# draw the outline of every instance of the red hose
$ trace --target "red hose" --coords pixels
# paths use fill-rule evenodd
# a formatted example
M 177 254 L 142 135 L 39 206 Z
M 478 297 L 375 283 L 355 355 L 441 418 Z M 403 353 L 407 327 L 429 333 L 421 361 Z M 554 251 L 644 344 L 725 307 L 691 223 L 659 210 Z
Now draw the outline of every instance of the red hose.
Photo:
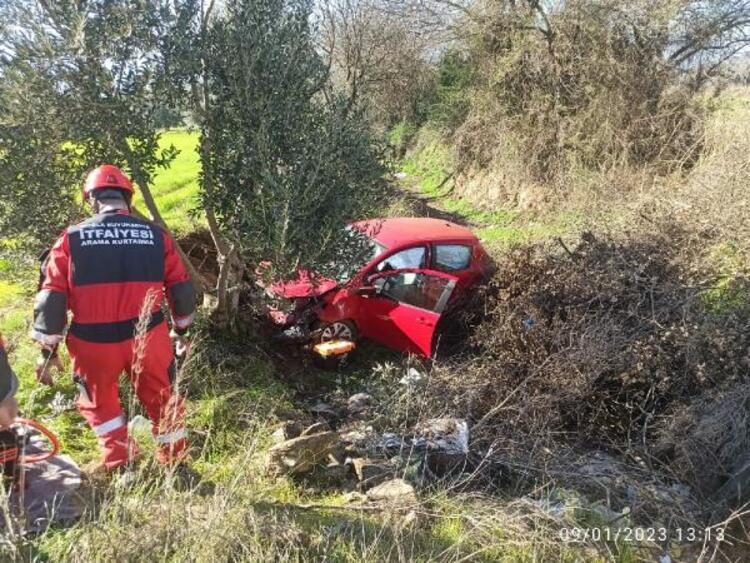
M 60 448 L 59 440 L 55 434 L 44 426 L 37 422 L 32 420 L 21 418 L 16 418 L 15 424 L 26 426 L 35 429 L 45 436 L 53 448 L 49 451 L 34 455 L 28 455 L 20 456 L 22 463 L 27 464 L 37 463 L 48 459 L 54 456 L 59 452 Z M 0 463 L 5 463 L 19 459 L 19 453 L 18 448 L 8 448 L 0 453 Z

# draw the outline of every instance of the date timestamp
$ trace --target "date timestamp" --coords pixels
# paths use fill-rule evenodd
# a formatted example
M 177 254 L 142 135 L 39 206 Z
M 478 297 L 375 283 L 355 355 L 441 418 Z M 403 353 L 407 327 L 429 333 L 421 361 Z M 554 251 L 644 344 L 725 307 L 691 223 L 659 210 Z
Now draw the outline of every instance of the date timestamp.
M 559 529 L 558 538 L 565 543 L 608 542 L 643 543 L 659 543 L 669 541 L 675 541 L 679 543 L 708 543 L 724 541 L 725 529 L 720 527 L 699 528 L 629 527 L 616 528 L 602 527 L 572 527 Z

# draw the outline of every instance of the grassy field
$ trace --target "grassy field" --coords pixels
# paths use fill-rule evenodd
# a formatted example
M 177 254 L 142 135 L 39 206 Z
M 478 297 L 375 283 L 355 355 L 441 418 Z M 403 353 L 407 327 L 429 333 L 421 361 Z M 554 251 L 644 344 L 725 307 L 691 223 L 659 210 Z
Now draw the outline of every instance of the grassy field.
M 203 338 L 183 376 L 189 394 L 188 417 L 195 447 L 194 465 L 216 488 L 214 494 L 179 494 L 160 483 L 169 482 L 168 474 L 155 484 L 152 474 L 160 472 L 148 453 L 142 464 L 143 480 L 132 490 L 85 491 L 86 517 L 73 528 L 55 528 L 36 538 L 9 536 L 4 547 L 8 556 L 26 560 L 51 561 L 167 560 L 178 561 L 241 560 L 416 561 L 580 560 L 584 551 L 555 542 L 552 529 L 530 517 L 529 507 L 493 497 L 431 490 L 424 493 L 416 510 L 379 513 L 346 509 L 348 494 L 329 482 L 323 473 L 301 479 L 268 477 L 264 469 L 264 458 L 274 425 L 296 411 L 298 384 L 313 376 L 303 368 L 279 368 L 252 337 L 227 334 Z M 82 465 L 99 457 L 96 439 L 75 409 L 57 414 L 51 403 L 71 402 L 75 392 L 68 373 L 59 375 L 54 389 L 37 385 L 33 373 L 37 352 L 28 337 L 34 283 L 22 285 L 3 280 L 0 272 L 0 328 L 12 348 L 11 360 L 23 384 L 18 398 L 26 415 L 44 421 L 60 436 L 63 450 Z M 406 163 L 412 185 L 444 210 L 477 228 L 485 242 L 502 246 L 557 235 L 576 221 L 563 218 L 558 225 L 534 225 L 507 211 L 483 211 L 453 197 L 440 197 L 441 163 L 427 160 Z M 164 132 L 163 146 L 175 145 L 181 152 L 170 169 L 159 173 L 152 188 L 166 221 L 180 234 L 201 226 L 201 219 L 193 214 L 199 171 L 196 134 L 181 130 Z M 363 347 L 363 354 L 327 387 L 344 394 L 360 391 L 389 365 L 399 365 L 400 357 Z M 123 385 L 123 402 L 130 417 L 142 411 Z M 620 546 L 610 546 L 619 561 L 630 561 L 632 553 Z M 382 383 L 387 389 L 398 385 L 397 380 Z M 585 559 L 597 560 L 597 554 L 588 552 Z M 288 377 L 299 377 L 298 383 L 288 383 Z M 138 436 L 146 444 L 151 437 Z
M 199 155 L 196 151 L 198 143 L 198 133 L 186 130 L 171 130 L 163 133 L 159 144 L 165 148 L 173 146 L 180 151 L 170 168 L 159 172 L 154 180 L 152 189 L 160 210 L 167 224 L 178 233 L 187 233 L 204 224 L 200 215 L 192 212 L 197 206 L 198 184 L 200 169 Z

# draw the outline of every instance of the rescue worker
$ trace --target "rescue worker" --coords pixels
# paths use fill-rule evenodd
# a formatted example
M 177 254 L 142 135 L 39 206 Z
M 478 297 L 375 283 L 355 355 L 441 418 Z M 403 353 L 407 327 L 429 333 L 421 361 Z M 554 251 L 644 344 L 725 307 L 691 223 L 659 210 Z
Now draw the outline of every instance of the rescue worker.
M 174 391 L 175 362 L 169 328 L 161 307 L 166 295 L 172 322 L 172 337 L 181 348 L 186 345 L 195 310 L 194 287 L 178 254 L 173 239 L 160 227 L 130 214 L 134 187 L 126 175 L 116 166 L 102 165 L 88 174 L 83 189 L 84 200 L 93 208 L 94 217 L 67 229 L 52 248 L 44 266 L 44 278 L 35 302 L 32 336 L 41 346 L 41 357 L 37 369 L 37 377 L 41 383 L 52 384 L 51 371 L 62 367 L 57 352 L 67 322 L 68 310 L 73 315 L 66 339 L 78 392 L 78 408 L 98 437 L 103 454 L 103 465 L 109 471 L 128 466 L 136 452 L 134 444 L 129 444 L 127 423 L 120 402 L 117 385 L 122 374 L 126 374 L 152 422 L 152 430 L 158 445 L 158 460 L 165 464 L 179 463 L 184 457 L 186 445 L 183 398 Z M 140 311 L 152 299 L 146 336 L 135 336 Z
M 14 396 L 18 386 L 18 379 L 10 367 L 2 336 L 0 333 L 0 430 L 7 429 L 14 421 L 18 413 L 18 406 Z

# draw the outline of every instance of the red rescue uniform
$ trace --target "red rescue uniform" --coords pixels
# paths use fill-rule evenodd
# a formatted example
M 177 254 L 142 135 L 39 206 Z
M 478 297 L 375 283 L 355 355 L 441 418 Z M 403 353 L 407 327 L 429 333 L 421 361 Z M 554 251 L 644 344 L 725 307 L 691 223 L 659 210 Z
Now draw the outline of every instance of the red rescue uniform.
M 134 444 L 129 443 L 127 424 L 119 399 L 118 385 L 121 374 L 126 374 L 153 424 L 153 432 L 159 448 L 159 459 L 164 463 L 179 460 L 186 447 L 183 398 L 172 388 L 175 370 L 173 349 L 162 305 L 166 296 L 175 330 L 186 330 L 193 321 L 195 302 L 194 288 L 170 236 L 154 224 L 132 216 L 127 211 L 117 210 L 103 213 L 66 230 L 51 250 L 43 272 L 44 278 L 35 306 L 35 321 L 32 336 L 41 343 L 50 346 L 61 342 L 68 311 L 73 314 L 66 341 L 73 364 L 74 379 L 79 389 L 78 408 L 98 436 L 104 455 L 105 466 L 112 468 L 128 463 L 136 452 Z M 144 321 L 136 336 L 139 317 Z M 141 314 L 144 304 L 149 307 L 145 316 Z

